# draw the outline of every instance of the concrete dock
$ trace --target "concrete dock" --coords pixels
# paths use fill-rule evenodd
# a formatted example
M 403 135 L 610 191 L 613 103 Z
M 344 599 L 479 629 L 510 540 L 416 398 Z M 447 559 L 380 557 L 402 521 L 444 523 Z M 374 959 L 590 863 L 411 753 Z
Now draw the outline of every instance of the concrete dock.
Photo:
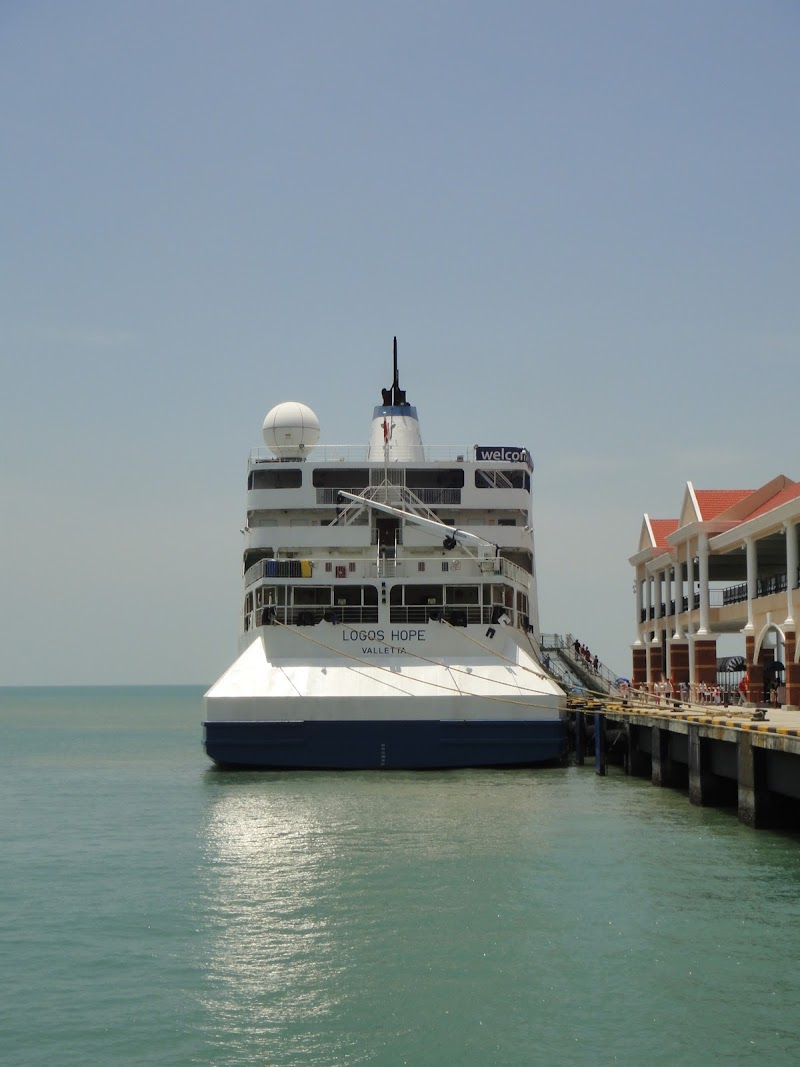
M 573 723 L 577 759 L 582 760 L 585 749 L 581 741 L 587 726 L 594 727 L 595 762 L 598 773 L 604 774 L 609 757 L 618 749 L 627 774 L 650 778 L 654 785 L 686 790 L 692 804 L 736 808 L 739 820 L 753 827 L 782 826 L 800 830 L 800 710 L 765 707 L 732 707 L 671 703 L 619 702 L 603 698 L 569 698 L 569 714 Z

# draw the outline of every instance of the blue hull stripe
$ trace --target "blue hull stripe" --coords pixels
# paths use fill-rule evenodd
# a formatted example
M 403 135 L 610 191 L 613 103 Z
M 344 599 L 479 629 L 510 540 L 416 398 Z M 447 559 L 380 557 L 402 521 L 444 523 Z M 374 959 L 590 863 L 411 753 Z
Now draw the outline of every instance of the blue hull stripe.
M 204 742 L 207 755 L 218 764 L 229 767 L 316 769 L 423 769 L 490 766 L 526 766 L 557 761 L 567 753 L 566 725 L 558 719 L 529 721 L 462 720 L 458 721 L 276 721 L 205 722 Z

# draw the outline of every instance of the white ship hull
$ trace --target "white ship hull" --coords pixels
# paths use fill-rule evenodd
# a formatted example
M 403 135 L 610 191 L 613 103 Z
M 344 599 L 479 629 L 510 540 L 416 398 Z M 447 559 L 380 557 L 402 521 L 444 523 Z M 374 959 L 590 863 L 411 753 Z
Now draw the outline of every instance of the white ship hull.
M 544 672 L 532 647 L 524 649 L 525 636 L 507 627 L 454 627 L 436 622 L 418 626 L 358 627 L 323 622 L 311 628 L 265 627 L 207 694 L 206 746 L 210 756 L 223 765 L 317 767 L 425 767 L 522 765 L 555 760 L 564 754 L 563 693 Z

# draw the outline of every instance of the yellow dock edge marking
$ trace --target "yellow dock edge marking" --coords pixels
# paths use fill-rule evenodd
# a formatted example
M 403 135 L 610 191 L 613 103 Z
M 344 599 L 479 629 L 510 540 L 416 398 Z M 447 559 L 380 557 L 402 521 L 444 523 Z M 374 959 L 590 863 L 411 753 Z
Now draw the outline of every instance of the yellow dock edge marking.
M 792 737 L 800 737 L 800 729 L 774 725 L 758 720 L 747 720 L 724 718 L 671 710 L 665 707 L 638 707 L 630 705 L 604 703 L 596 700 L 590 701 L 585 700 L 572 702 L 568 700 L 567 709 L 572 712 L 581 711 L 587 714 L 599 713 L 608 715 L 617 712 L 627 715 L 634 715 L 672 719 L 691 723 L 723 727 L 753 732 L 774 734 Z

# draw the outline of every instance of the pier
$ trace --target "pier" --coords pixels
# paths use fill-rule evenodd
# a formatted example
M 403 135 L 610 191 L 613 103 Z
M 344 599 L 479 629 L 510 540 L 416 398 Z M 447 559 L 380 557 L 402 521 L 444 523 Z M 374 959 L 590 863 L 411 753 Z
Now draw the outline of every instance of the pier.
M 593 732 L 596 773 L 605 775 L 609 763 L 622 764 L 626 774 L 650 778 L 653 785 L 685 790 L 691 804 L 735 808 L 740 821 L 755 828 L 779 826 L 800 830 L 800 712 L 788 709 L 695 705 L 672 702 L 659 704 L 633 697 L 623 702 L 600 694 L 589 698 L 575 695 L 567 699 L 576 761 L 582 763 L 587 753 L 587 739 Z

